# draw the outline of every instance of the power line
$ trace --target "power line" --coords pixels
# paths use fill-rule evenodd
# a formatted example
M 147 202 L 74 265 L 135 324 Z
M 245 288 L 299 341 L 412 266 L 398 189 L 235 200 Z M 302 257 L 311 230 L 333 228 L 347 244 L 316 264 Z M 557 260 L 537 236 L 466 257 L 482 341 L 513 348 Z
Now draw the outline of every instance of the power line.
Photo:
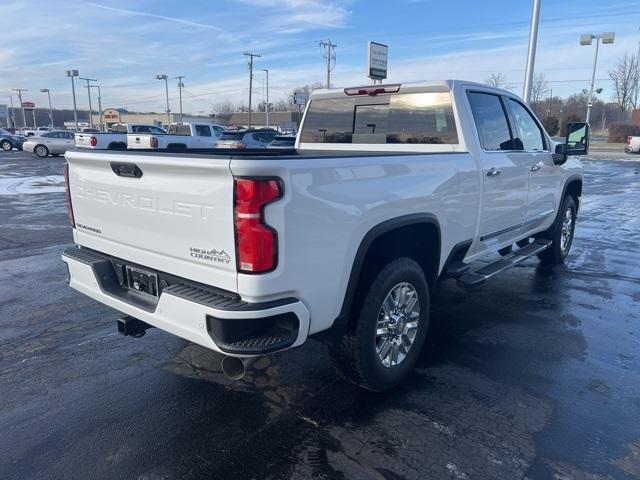
M 323 57 L 326 62 L 327 74 L 327 89 L 330 89 L 330 78 L 331 72 L 335 66 L 336 62 L 336 56 L 335 49 L 337 45 L 332 43 L 330 39 L 326 41 L 319 42 L 320 47 L 324 48 L 324 52 Z

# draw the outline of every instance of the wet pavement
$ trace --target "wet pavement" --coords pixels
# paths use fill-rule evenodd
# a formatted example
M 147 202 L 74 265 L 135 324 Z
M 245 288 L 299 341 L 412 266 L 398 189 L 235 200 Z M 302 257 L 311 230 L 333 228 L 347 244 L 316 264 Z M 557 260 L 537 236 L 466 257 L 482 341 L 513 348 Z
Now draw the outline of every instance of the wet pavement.
M 141 340 L 122 337 L 114 331 L 118 313 L 68 289 L 60 253 L 72 240 L 59 183 L 63 158 L 40 159 L 13 151 L 0 156 L 0 479 L 132 478 L 137 479 L 310 479 L 625 479 L 640 478 L 640 161 L 640 157 L 617 156 L 626 161 L 600 160 L 585 161 L 586 181 L 575 242 L 566 266 L 544 269 L 533 258 L 493 280 L 481 290 L 467 293 L 450 280 L 437 287 L 426 348 L 413 375 L 399 388 L 384 394 L 367 393 L 334 377 L 324 345 L 311 341 L 297 350 L 262 359 L 242 382 L 230 382 L 220 374 L 219 355 L 153 328 Z

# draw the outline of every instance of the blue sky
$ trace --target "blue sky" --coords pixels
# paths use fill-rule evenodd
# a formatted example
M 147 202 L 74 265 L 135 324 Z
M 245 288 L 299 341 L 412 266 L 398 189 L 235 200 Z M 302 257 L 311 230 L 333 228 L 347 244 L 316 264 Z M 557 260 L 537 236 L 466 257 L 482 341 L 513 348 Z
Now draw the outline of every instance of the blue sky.
M 5 22 L 0 47 L 0 103 L 7 103 L 11 88 L 28 88 L 23 98 L 44 106 L 45 98 L 39 88 L 51 88 L 54 106 L 71 107 L 70 81 L 63 76 L 66 69 L 77 68 L 82 76 L 99 79 L 102 90 L 103 106 L 125 107 L 138 111 L 162 111 L 164 99 L 163 84 L 154 78 L 156 74 L 185 75 L 184 111 L 209 113 L 216 103 L 226 100 L 246 103 L 248 79 L 245 50 L 263 54 L 256 61 L 254 92 L 257 102 L 263 98 L 263 68 L 270 69 L 270 97 L 281 98 L 295 86 L 325 81 L 324 64 L 318 41 L 329 38 L 338 45 L 332 83 L 339 87 L 369 83 L 365 73 L 367 41 L 372 40 L 389 44 L 389 83 L 449 78 L 483 81 L 493 72 L 502 72 L 519 94 L 523 80 L 531 5 L 530 0 L 457 0 L 137 0 L 1 0 L 0 11 Z M 555 94 L 567 95 L 588 86 L 595 47 L 581 47 L 578 42 L 581 33 L 616 31 L 616 43 L 601 47 L 596 86 L 604 87 L 603 98 L 609 100 L 613 92 L 606 73 L 625 50 L 636 51 L 640 37 L 640 13 L 637 2 L 623 0 L 606 2 L 591 0 L 543 0 L 536 70 L 545 74 Z M 173 111 L 177 110 L 177 90 L 174 79 L 169 87 Z M 86 90 L 79 87 L 79 106 L 86 107 Z

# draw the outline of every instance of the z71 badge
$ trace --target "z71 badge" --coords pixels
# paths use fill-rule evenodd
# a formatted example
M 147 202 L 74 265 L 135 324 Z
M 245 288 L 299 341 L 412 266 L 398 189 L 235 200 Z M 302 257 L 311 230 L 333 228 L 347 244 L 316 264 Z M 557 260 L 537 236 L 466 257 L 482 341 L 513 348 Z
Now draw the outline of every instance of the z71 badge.
M 211 250 L 190 247 L 190 255 L 191 257 L 215 263 L 215 262 L 229 264 L 231 260 L 230 256 L 224 249 L 219 251 L 215 249 L 209 249 Z

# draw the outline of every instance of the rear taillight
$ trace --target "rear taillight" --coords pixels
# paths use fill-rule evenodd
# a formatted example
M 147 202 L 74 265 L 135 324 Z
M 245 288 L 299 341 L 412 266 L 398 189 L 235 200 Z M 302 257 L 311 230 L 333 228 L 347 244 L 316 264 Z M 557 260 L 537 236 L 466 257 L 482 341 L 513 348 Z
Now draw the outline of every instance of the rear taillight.
M 630 145 L 631 143 L 631 141 L 632 137 L 630 136 L 628 136 L 626 142 L 627 145 Z
M 153 148 L 158 148 L 158 140 L 157 138 L 152 136 L 151 138 L 150 136 L 150 147 Z
M 64 168 L 65 192 L 66 199 L 68 211 L 68 219 L 71 226 L 75 228 L 75 223 L 72 205 L 70 189 L 69 172 L 69 167 L 68 163 L 65 163 Z
M 264 207 L 271 203 L 283 197 L 282 180 L 270 178 L 235 178 L 235 207 L 234 212 L 235 222 L 236 254 L 238 271 L 245 273 L 262 273 L 272 270 L 276 267 L 278 250 L 277 233 L 264 222 Z
M 90 137 L 90 144 L 93 148 L 94 147 L 97 145 L 97 138 L 95 136 L 91 136 L 93 137 Z

